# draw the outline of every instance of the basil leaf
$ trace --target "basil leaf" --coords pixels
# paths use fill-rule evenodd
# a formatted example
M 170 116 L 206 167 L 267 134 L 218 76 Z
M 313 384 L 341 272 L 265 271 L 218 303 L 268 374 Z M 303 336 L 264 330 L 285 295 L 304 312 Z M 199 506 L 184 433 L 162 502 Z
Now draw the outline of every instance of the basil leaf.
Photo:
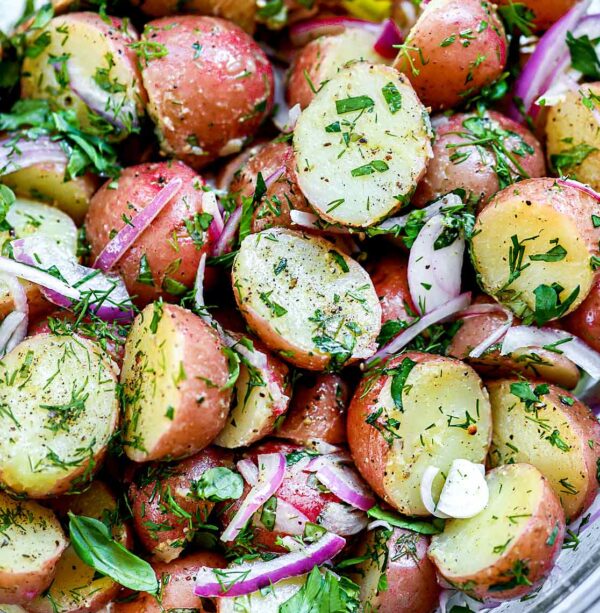
M 149 563 L 135 555 L 113 539 L 108 529 L 101 521 L 88 517 L 75 515 L 69 512 L 69 523 L 70 541 L 76 553 L 83 562 L 101 574 L 109 577 L 121 585 L 133 590 L 154 593 L 158 593 L 159 585 L 155 573 Z
M 403 406 L 402 395 L 406 381 L 410 373 L 416 364 L 417 363 L 409 358 L 405 358 L 402 362 L 399 368 L 394 369 L 391 386 L 391 395 L 395 406 L 403 413 Z
M 383 510 L 377 505 L 367 511 L 367 515 L 372 518 L 382 520 L 387 522 L 393 526 L 407 529 L 414 532 L 427 535 L 438 534 L 442 532 L 445 521 L 435 519 L 431 522 L 423 520 L 407 517 L 403 517 L 394 512 Z
M 596 80 L 600 79 L 600 61 L 596 52 L 595 45 L 596 40 L 590 40 L 587 34 L 576 39 L 571 32 L 567 32 L 566 41 L 570 54 L 572 67 L 580 72 L 586 77 Z
M 239 474 L 225 467 L 216 467 L 205 471 L 200 479 L 193 484 L 194 494 L 199 498 L 215 502 L 219 502 L 227 500 L 239 499 L 243 492 L 243 479 Z

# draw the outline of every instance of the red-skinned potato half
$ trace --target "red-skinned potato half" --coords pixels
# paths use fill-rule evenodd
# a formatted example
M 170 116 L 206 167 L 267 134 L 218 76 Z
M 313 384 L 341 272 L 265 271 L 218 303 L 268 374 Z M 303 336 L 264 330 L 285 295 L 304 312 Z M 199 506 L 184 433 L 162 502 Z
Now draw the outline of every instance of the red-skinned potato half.
M 533 22 L 539 30 L 546 30 L 570 10 L 577 2 L 577 0 L 522 0 L 522 4 L 532 12 L 534 17 Z M 499 0 L 497 4 L 506 6 L 512 4 L 511 0 Z
M 595 350 L 600 352 L 600 275 L 596 275 L 591 289 L 587 297 L 575 311 L 562 320 L 565 329 L 569 332 L 579 337 Z
M 308 212 L 312 211 L 298 185 L 295 169 L 296 164 L 292 146 L 288 143 L 275 141 L 263 146 L 242 165 L 235 174 L 229 189 L 240 206 L 243 198 L 252 198 L 256 187 L 259 172 L 265 180 L 276 177 L 268 186 L 265 196 L 254 212 L 252 222 L 252 231 L 257 232 L 273 226 L 282 226 L 289 227 L 293 225 L 290 215 L 290 210 L 298 210 Z
M 116 613 L 163 613 L 167 611 L 193 611 L 197 613 L 207 613 L 215 608 L 205 608 L 202 599 L 194 595 L 194 582 L 197 574 L 202 567 L 225 568 L 227 564 L 224 558 L 220 554 L 206 551 L 194 553 L 169 563 L 154 563 L 153 567 L 161 588 L 158 595 L 141 592 L 134 598 L 114 603 L 111 612 Z
M 169 182 L 175 179 L 182 179 L 182 186 L 151 223 L 136 239 L 117 262 L 113 270 L 121 275 L 131 295 L 136 297 L 137 304 L 141 307 L 160 297 L 170 300 L 174 300 L 192 286 L 201 256 L 209 251 L 212 241 L 207 230 L 210 219 L 203 215 L 204 181 L 193 170 L 181 162 L 176 161 L 137 165 L 124 169 L 115 186 L 112 181 L 107 182 L 93 197 L 85 221 L 86 235 L 91 247 L 91 258 L 93 262 L 117 232 L 125 226 L 126 220 L 132 218 L 148 205 Z
M 289 440 L 297 444 L 308 445 L 319 441 L 334 445 L 346 442 L 345 418 L 349 395 L 348 385 L 339 375 L 331 373 L 305 373 L 297 381 L 295 385 L 290 406 L 285 419 L 279 428 L 274 432 L 277 437 Z
M 141 39 L 151 46 L 159 45 L 161 52 L 142 59 L 142 76 L 149 98 L 148 111 L 154 122 L 163 152 L 181 159 L 195 168 L 200 168 L 217 158 L 239 152 L 271 110 L 274 89 L 272 68 L 266 56 L 254 40 L 235 24 L 218 18 L 194 16 L 179 16 L 175 18 L 165 18 L 147 23 Z
M 435 110 L 451 108 L 460 104 L 468 97 L 475 94 L 483 87 L 491 83 L 501 76 L 507 57 L 507 42 L 503 26 L 496 12 L 495 5 L 485 0 L 433 0 L 426 5 L 422 14 L 409 33 L 404 45 L 400 50 L 394 66 L 408 77 L 423 103 Z
M 421 500 L 420 485 L 425 470 L 433 464 L 446 474 L 455 458 L 467 459 L 475 463 L 484 463 L 490 445 L 492 429 L 491 412 L 487 392 L 477 374 L 470 366 L 453 359 L 426 353 L 409 352 L 382 363 L 376 364 L 364 374 L 349 406 L 347 426 L 348 441 L 355 465 L 375 492 L 398 511 L 408 515 L 430 515 Z M 439 474 L 433 482 L 434 498 L 441 492 L 443 480 Z
M 412 201 L 417 206 L 422 206 L 456 189 L 464 189 L 468 199 L 484 204 L 508 182 L 545 176 L 544 153 L 539 142 L 526 128 L 495 111 L 477 112 L 435 117 L 432 123 L 435 135 L 433 150 L 434 155 Z M 488 140 L 482 143 L 483 133 Z
M 376 611 L 380 613 L 430 613 L 436 609 L 438 605 L 441 588 L 437 581 L 436 568 L 427 556 L 428 540 L 425 536 L 402 528 L 385 529 L 379 528 L 369 532 L 363 545 L 358 552 L 360 556 L 369 557 L 357 567 L 358 572 L 355 579 L 360 586 L 360 599 L 365 611 Z
M 178 557 L 201 525 L 206 523 L 215 503 L 197 496 L 194 486 L 208 470 L 219 467 L 233 468 L 233 458 L 230 453 L 215 447 L 208 447 L 196 455 L 174 464 L 154 463 L 142 466 L 136 473 L 128 492 L 135 531 L 142 545 L 157 560 L 169 562 Z
M 535 590 L 552 569 L 555 559 L 560 552 L 565 532 L 565 518 L 559 500 L 547 481 L 537 469 L 528 464 L 512 464 L 497 468 L 487 474 L 486 479 L 490 493 L 490 500 L 484 511 L 469 519 L 455 519 L 447 521 L 443 533 L 433 536 L 428 554 L 442 577 L 451 585 L 478 599 L 506 600 L 521 597 Z

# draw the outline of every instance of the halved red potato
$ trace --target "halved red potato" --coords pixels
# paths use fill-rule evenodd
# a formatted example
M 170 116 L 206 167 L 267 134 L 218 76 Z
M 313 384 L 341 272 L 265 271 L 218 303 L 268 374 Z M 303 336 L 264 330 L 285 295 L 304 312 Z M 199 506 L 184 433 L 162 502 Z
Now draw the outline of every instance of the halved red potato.
M 307 446 L 319 441 L 334 445 L 346 442 L 345 415 L 349 397 L 348 385 L 340 376 L 332 373 L 325 373 L 319 374 L 305 373 L 295 384 L 291 402 L 285 420 L 275 431 L 275 436 L 292 441 L 294 443 Z
M 117 380 L 113 363 L 105 358 L 99 347 L 78 335 L 66 336 L 41 334 L 26 339 L 4 357 L 1 365 L 0 402 L 9 409 L 0 413 L 0 426 L 6 435 L 0 439 L 0 480 L 5 488 L 33 498 L 45 498 L 76 491 L 86 487 L 100 467 L 109 442 L 115 432 L 119 415 L 119 403 L 117 395 Z
M 90 12 L 79 12 L 53 18 L 45 28 L 49 43 L 39 54 L 26 54 L 21 73 L 21 93 L 24 98 L 41 98 L 48 99 L 59 108 L 74 109 L 81 127 L 96 131 L 99 122 L 103 123 L 102 135 L 118 141 L 139 128 L 146 99 L 134 50 L 138 36 L 130 22 L 113 17 L 102 18 L 99 14 Z
M 202 599 L 194 595 L 194 582 L 200 568 L 207 566 L 214 568 L 225 568 L 227 564 L 224 558 L 216 552 L 200 551 L 168 563 L 156 563 L 152 565 L 156 573 L 160 588 L 159 594 L 154 595 L 140 591 L 135 598 L 121 602 L 117 601 L 112 604 L 111 613 L 147 613 L 182 612 L 207 613 L 214 610 L 213 606 L 205 607 Z
M 242 198 L 252 198 L 256 188 L 259 171 L 265 181 L 275 173 L 281 173 L 277 179 L 269 184 L 265 195 L 254 211 L 252 221 L 252 231 L 257 232 L 273 226 L 282 226 L 289 227 L 293 225 L 290 215 L 290 210 L 312 211 L 300 189 L 297 182 L 293 149 L 289 143 L 274 141 L 263 146 L 244 163 L 235 174 L 229 188 L 230 193 L 235 195 L 238 206 L 242 205 Z
M 297 53 L 290 68 L 287 84 L 286 97 L 290 107 L 300 103 L 302 110 L 309 105 L 318 90 L 350 61 L 363 60 L 374 63 L 388 63 L 374 49 L 374 45 L 377 39 L 377 34 L 366 29 L 349 27 L 337 35 L 323 36 L 310 42 Z
M 33 613 L 84 613 L 90 611 L 96 611 L 117 597 L 122 587 L 108 577 L 97 575 L 95 570 L 80 560 L 71 545 L 63 553 L 56 567 L 56 574 L 48 589 L 40 596 L 26 604 L 27 610 Z M 111 490 L 101 481 L 94 481 L 89 489 L 81 494 L 66 496 L 51 503 L 55 511 L 61 516 L 66 517 L 68 511 L 103 521 L 109 520 L 113 539 L 130 549 L 133 544 L 131 529 L 119 519 L 118 500 Z
M 263 342 L 289 362 L 299 367 L 314 370 L 339 367 L 362 358 L 368 357 L 375 351 L 375 341 L 381 325 L 381 308 L 368 274 L 356 261 L 337 250 L 332 243 L 322 238 L 282 228 L 271 228 L 245 238 L 235 259 L 232 270 L 232 278 L 235 297 L 239 308 L 246 321 Z
M 573 7 L 577 0 L 523 0 L 522 4 L 534 13 L 534 23 L 539 30 L 546 30 L 557 21 Z M 498 5 L 509 5 L 512 0 L 499 0 Z
M 598 204 L 592 196 L 577 188 L 552 179 L 541 178 L 523 181 L 500 192 L 481 210 L 477 217 L 471 242 L 471 257 L 484 291 L 509 308 L 527 324 L 534 322 L 540 325 L 574 311 L 583 301 L 590 291 L 594 278 L 593 257 L 599 254 L 600 227 L 594 227 L 593 218 L 598 210 Z
M 600 139 L 597 114 L 599 110 L 597 104 L 600 93 L 600 81 L 582 85 L 572 91 L 566 91 L 556 103 L 548 107 L 545 129 L 548 161 L 550 169 L 559 176 L 567 176 L 589 184 L 596 190 L 600 190 Z
M 35 198 L 66 212 L 77 224 L 81 224 L 88 209 L 89 203 L 91 198 L 99 186 L 100 182 L 98 178 L 89 173 L 65 182 L 65 175 L 66 165 L 57 163 L 40 163 L 2 176 L 2 183 L 12 189 L 16 195 L 25 198 Z
M 559 501 L 547 480 L 536 468 L 528 464 L 511 464 L 494 469 L 486 475 L 490 497 L 487 507 L 473 518 L 448 520 L 442 533 L 432 537 L 428 554 L 441 576 L 453 586 L 479 599 L 505 600 L 520 597 L 534 590 L 552 569 L 555 559 L 560 552 L 565 532 L 565 516 Z
M 497 14 L 495 5 L 485 0 L 431 0 L 426 6 L 401 47 L 394 66 L 409 78 L 423 103 L 435 110 L 453 108 L 501 76 L 507 59 L 507 41 L 502 23 Z
M 365 610 L 371 610 L 380 613 L 431 613 L 438 607 L 441 588 L 438 584 L 435 567 L 427 556 L 428 539 L 421 534 L 395 527 L 393 530 L 377 529 L 369 532 L 358 553 L 369 558 L 357 567 L 358 574 L 356 579 L 360 586 L 360 600 Z
M 541 386 L 516 379 L 507 379 L 488 383 L 494 427 L 490 462 L 495 466 L 517 462 L 525 462 L 533 465 L 546 477 L 562 503 L 567 519 L 572 520 L 583 513 L 593 502 L 598 492 L 597 466 L 600 459 L 600 425 L 590 409 L 572 395 L 553 385 Z
M 509 184 L 525 179 L 545 176 L 545 163 L 542 147 L 535 137 L 523 126 L 496 111 L 487 111 L 483 113 L 475 112 L 436 117 L 432 122 L 435 134 L 432 159 L 412 201 L 415 206 L 422 206 L 457 189 L 463 189 L 466 193 L 466 198 L 483 204 L 501 189 Z
M 231 396 L 231 386 L 227 386 L 229 378 L 228 358 L 214 329 L 193 313 L 178 306 L 158 302 L 146 307 L 135 319 L 127 340 L 120 381 L 123 388 L 122 398 L 124 413 L 123 433 L 126 453 L 131 460 L 138 462 L 183 458 L 199 452 L 211 443 L 225 424 Z
M 268 59 L 257 43 L 240 28 L 231 22 L 216 18 L 187 15 L 156 20 L 146 24 L 141 41 L 142 48 L 159 48 L 160 52 L 147 54 L 142 60 L 142 73 L 144 85 L 148 93 L 148 112 L 154 121 L 163 152 L 181 159 L 195 168 L 200 168 L 217 158 L 239 152 L 271 110 L 274 89 L 272 69 Z
M 306 198 L 319 215 L 328 221 L 354 227 L 364 227 L 374 225 L 397 210 L 410 199 L 432 156 L 431 143 L 431 129 L 428 115 L 407 79 L 393 68 L 379 64 L 356 62 L 342 69 L 324 85 L 297 121 L 294 132 L 294 150 L 296 158 L 298 183 Z
M 214 444 L 231 449 L 247 446 L 271 434 L 286 413 L 290 399 L 289 368 L 285 363 L 273 355 L 259 341 L 251 340 L 253 352 L 260 352 L 265 356 L 264 365 L 260 368 L 249 363 L 243 355 L 239 355 L 240 363 L 240 370 L 234 389 L 234 400 L 228 416 L 226 424 L 215 439 Z
M 0 513 L 4 519 L 0 539 L 0 601 L 9 604 L 24 604 L 41 594 L 51 583 L 56 571 L 56 566 L 68 543 L 60 524 L 53 511 L 41 506 L 34 501 L 16 500 L 0 491 Z
M 476 463 L 484 463 L 490 445 L 492 430 L 492 418 L 488 395 L 478 375 L 470 366 L 453 359 L 426 353 L 408 352 L 376 366 L 366 372 L 352 399 L 348 411 L 347 429 L 349 446 L 356 466 L 376 493 L 397 510 L 408 515 L 429 515 L 421 499 L 420 486 L 424 472 L 430 466 L 436 466 L 441 471 L 434 481 L 434 500 L 440 492 L 444 481 L 441 473 L 447 474 L 453 460 L 461 458 Z
M 146 229 L 136 239 L 114 266 L 114 272 L 121 275 L 131 295 L 136 297 L 138 305 L 143 306 L 160 297 L 172 300 L 186 292 L 193 284 L 201 255 L 210 251 L 211 239 L 207 229 L 212 217 L 207 217 L 203 203 L 206 196 L 203 179 L 182 162 L 176 161 L 136 165 L 123 170 L 116 186 L 111 180 L 104 184 L 93 197 L 85 220 L 86 234 L 91 247 L 92 262 L 120 229 L 133 217 L 148 205 L 157 194 L 173 179 L 181 179 L 183 183 L 181 188 Z
M 142 545 L 159 561 L 169 562 L 178 557 L 194 535 L 199 526 L 206 523 L 215 503 L 198 497 L 193 494 L 193 482 L 198 482 L 206 471 L 218 467 L 233 468 L 233 458 L 230 453 L 214 447 L 208 447 L 197 454 L 175 464 L 155 463 L 145 465 L 137 471 L 128 492 L 135 531 Z
M 514 375 L 520 375 L 531 378 L 539 378 L 556 384 L 567 389 L 574 389 L 580 378 L 580 371 L 574 363 L 562 354 L 539 347 L 520 348 L 506 355 L 501 354 L 501 341 L 493 344 L 478 358 L 469 357 L 472 351 L 506 323 L 506 315 L 499 311 L 465 317 L 446 350 L 449 356 L 466 361 L 481 375 L 492 379 Z M 475 298 L 474 304 L 484 304 L 495 302 L 486 296 Z
M 580 337 L 591 347 L 597 351 L 600 351 L 600 275 L 596 275 L 594 279 L 592 287 L 587 297 L 576 310 L 563 319 L 561 323 L 568 332 Z

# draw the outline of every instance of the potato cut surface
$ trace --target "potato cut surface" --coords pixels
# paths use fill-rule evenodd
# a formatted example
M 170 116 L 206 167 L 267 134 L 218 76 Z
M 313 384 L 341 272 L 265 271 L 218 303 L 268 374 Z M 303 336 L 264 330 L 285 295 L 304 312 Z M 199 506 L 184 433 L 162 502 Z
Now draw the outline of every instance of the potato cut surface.
M 469 519 L 456 519 L 447 521 L 444 531 L 432 538 L 429 553 L 446 577 L 471 575 L 490 567 L 504 554 L 509 552 L 511 547 L 527 529 L 529 520 L 537 510 L 543 491 L 543 481 L 539 472 L 530 465 L 516 464 L 502 467 L 488 474 L 486 478 L 490 494 L 488 506 L 478 515 Z
M 307 368 L 321 369 L 328 365 L 340 365 L 349 360 L 368 357 L 374 353 L 375 341 L 381 325 L 381 308 L 370 277 L 356 261 L 341 254 L 329 241 L 278 227 L 246 237 L 233 264 L 232 276 L 236 299 L 244 317 L 265 343 L 293 363 L 301 363 Z
M 316 211 L 327 220 L 349 226 L 362 227 L 373 225 L 399 208 L 412 193 L 425 170 L 427 162 L 432 157 L 431 132 L 428 114 L 405 77 L 390 67 L 361 62 L 346 67 L 325 84 L 299 118 L 294 131 L 294 147 L 300 188 Z
M 71 487 L 83 486 L 91 476 L 95 465 L 94 457 L 105 448 L 115 429 L 118 417 L 117 383 L 112 364 L 107 361 L 93 344 L 77 336 L 58 336 L 42 334 L 27 339 L 5 357 L 0 364 L 0 427 L 5 434 L 0 439 L 0 479 L 9 489 L 35 497 L 66 492 Z
M 410 372 L 403 387 L 403 412 L 396 407 L 392 394 L 393 377 L 389 377 L 381 391 L 376 406 L 383 409 L 383 422 L 391 424 L 399 422 L 397 430 L 398 437 L 392 437 L 390 451 L 387 455 L 384 479 L 384 487 L 399 509 L 407 513 L 425 515 L 429 514 L 421 501 L 420 486 L 423 474 L 429 465 L 437 466 L 441 472 L 433 484 L 434 500 L 438 498 L 443 482 L 442 473 L 446 475 L 454 459 L 463 458 L 476 463 L 483 463 L 488 450 L 492 424 L 489 401 L 479 378 L 471 368 L 459 362 L 449 361 L 433 361 L 416 364 Z
M 224 597 L 217 600 L 218 607 L 217 609 L 218 613 L 236 613 L 239 611 L 260 611 L 260 613 L 279 613 L 280 606 L 295 595 L 303 586 L 306 580 L 306 576 L 304 575 L 279 581 L 273 585 L 271 589 L 260 590 L 244 596 L 232 597 Z

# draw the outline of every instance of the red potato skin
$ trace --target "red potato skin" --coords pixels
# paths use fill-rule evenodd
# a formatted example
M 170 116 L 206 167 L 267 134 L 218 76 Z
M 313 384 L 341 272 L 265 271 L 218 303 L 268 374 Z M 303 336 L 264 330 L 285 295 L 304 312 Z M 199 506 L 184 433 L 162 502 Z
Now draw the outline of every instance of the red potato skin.
M 303 110 L 309 105 L 315 95 L 309 84 L 309 80 L 318 91 L 322 80 L 319 69 L 321 56 L 327 44 L 327 37 L 322 37 L 310 42 L 297 52 L 289 71 L 286 89 L 286 98 L 290 108 L 298 104 Z
M 578 368 L 567 358 L 563 355 L 536 347 L 535 354 L 550 364 L 540 365 L 531 360 L 516 358 L 515 353 L 524 356 L 532 353 L 532 350 L 524 349 L 513 352 L 512 356 L 502 355 L 499 349 L 489 350 L 478 358 L 470 358 L 469 353 L 507 321 L 504 314 L 500 312 L 492 312 L 462 319 L 462 324 L 454 336 L 447 350 L 449 356 L 465 361 L 475 369 L 480 375 L 493 379 L 513 375 L 517 373 L 528 378 L 541 378 L 569 389 L 575 388 L 580 377 Z M 493 304 L 493 300 L 486 296 L 478 296 L 473 303 L 478 304 Z M 560 328 L 560 324 L 550 321 L 547 327 Z M 515 320 L 513 325 L 519 325 L 521 320 Z
M 476 202 L 485 203 L 500 189 L 498 176 L 494 169 L 495 155 L 487 149 L 473 146 L 456 148 L 450 146 L 467 142 L 469 138 L 459 135 L 466 130 L 462 123 L 470 118 L 479 116 L 475 113 L 462 113 L 448 117 L 439 115 L 433 122 L 435 137 L 433 148 L 434 157 L 429 163 L 425 177 L 420 182 L 412 202 L 415 206 L 420 207 L 458 188 L 463 188 Z M 544 154 L 540 143 L 527 129 L 505 116 L 494 111 L 489 111 L 485 114 L 502 130 L 515 133 L 519 138 L 513 136 L 503 139 L 503 143 L 509 151 L 522 149 L 521 140 L 534 149 L 534 153 L 522 156 L 512 153 L 529 178 L 543 177 L 546 173 Z M 469 156 L 458 164 L 452 161 L 450 157 L 458 152 Z M 514 180 L 520 179 L 516 167 L 512 173 Z
M 23 280 L 23 284 L 28 302 L 29 316 L 31 320 L 44 316 L 55 309 L 55 305 L 46 300 L 41 291 L 40 286 L 34 284 Z M 14 310 L 14 303 L 12 297 L 7 296 L 6 298 L 0 300 L 0 317 L 2 319 Z
M 257 232 L 275 226 L 291 227 L 293 223 L 289 213 L 293 209 L 309 212 L 313 212 L 298 185 L 295 170 L 295 159 L 293 149 L 289 143 L 279 142 L 271 142 L 263 147 L 243 165 L 232 181 L 230 187 L 230 192 L 235 194 L 240 207 L 243 198 L 251 198 L 255 190 L 259 171 L 265 180 L 280 169 L 284 168 L 283 174 L 269 186 L 261 204 L 257 207 L 252 220 L 252 231 Z
M 546 30 L 557 21 L 565 14 L 576 4 L 577 0 L 522 0 L 523 4 L 532 11 L 535 15 L 534 23 L 539 30 Z M 510 0 L 499 0 L 498 5 L 506 5 L 510 4 Z
M 218 18 L 188 15 L 156 20 L 146 24 L 142 39 L 165 46 L 167 53 L 164 57 L 149 60 L 142 69 L 142 76 L 149 98 L 148 111 L 155 123 L 163 152 L 181 159 L 197 170 L 219 157 L 240 151 L 245 141 L 254 135 L 272 108 L 274 85 L 272 68 L 266 56 L 254 40 L 235 24 Z
M 411 321 L 418 312 L 411 297 L 407 274 L 408 270 L 408 258 L 399 252 L 380 257 L 373 265 L 368 268 L 374 286 L 382 308 L 382 323 L 392 320 Z
M 322 373 L 315 376 L 307 375 L 301 378 L 295 386 L 286 419 L 274 434 L 279 438 L 283 438 L 300 445 L 307 445 L 316 440 L 335 445 L 346 442 L 345 419 L 345 412 L 349 397 L 349 391 L 348 386 L 339 375 L 328 373 Z
M 426 537 L 401 528 L 394 528 L 386 543 L 386 548 L 389 553 L 389 557 L 385 573 L 387 580 L 387 589 L 383 590 L 363 604 L 372 607 L 364 610 L 372 610 L 378 613 L 430 613 L 438 607 L 441 588 L 437 581 L 437 575 L 435 567 L 427 556 L 428 541 Z M 412 539 L 410 554 L 397 544 L 404 538 Z M 367 548 L 373 545 L 375 533 L 371 531 L 367 537 Z M 374 569 L 370 572 L 379 572 Z
M 114 602 L 111 611 L 115 613 L 162 613 L 166 611 L 191 610 L 201 613 L 214 610 L 204 608 L 202 599 L 194 595 L 194 589 L 195 579 L 199 569 L 206 566 L 214 568 L 226 568 L 227 563 L 224 557 L 217 553 L 205 551 L 207 552 L 198 552 L 169 563 L 156 563 L 152 565 L 161 586 L 160 597 L 160 603 L 157 597 L 145 592 L 139 592 L 135 599 L 124 602 Z
M 485 0 L 447 0 L 438 2 L 434 8 L 427 8 L 408 35 L 406 45 L 418 50 L 400 51 L 394 66 L 408 77 L 422 102 L 434 110 L 454 108 L 463 102 L 466 96 L 476 93 L 483 87 L 497 79 L 503 71 L 507 58 L 507 42 L 503 26 L 495 11 L 495 6 Z M 462 41 L 458 34 L 470 29 L 473 33 L 474 39 Z M 478 31 L 482 22 L 489 24 L 482 32 Z M 444 41 L 451 40 L 454 36 L 454 43 L 443 45 Z M 415 70 L 411 69 L 410 57 Z M 478 60 L 482 56 L 486 56 L 483 61 Z
M 199 480 L 208 469 L 224 466 L 228 468 L 233 468 L 233 455 L 226 451 L 215 447 L 208 447 L 197 454 L 173 465 L 168 465 L 156 463 L 144 466 L 136 475 L 128 490 L 128 495 L 133 516 L 133 523 L 138 539 L 147 551 L 155 555 L 156 559 L 167 561 L 178 555 L 195 530 L 194 524 L 206 522 L 215 504 L 209 501 L 196 499 L 186 495 L 191 491 L 192 483 Z M 192 516 L 191 520 L 177 516 L 163 499 L 169 493 L 177 505 Z M 160 529 L 152 531 L 152 525 L 159 525 Z
M 596 275 L 593 285 L 587 297 L 575 311 L 561 320 L 565 329 L 570 333 L 579 337 L 587 343 L 593 349 L 600 352 L 600 275 Z
M 198 249 L 184 224 L 186 220 L 193 220 L 195 214 L 202 213 L 203 181 L 194 171 L 180 161 L 137 165 L 124 169 L 119 179 L 116 189 L 111 189 L 109 181 L 93 196 L 85 221 L 86 235 L 91 247 L 91 262 L 95 260 L 110 240 L 111 234 L 122 229 L 126 223 L 122 216 L 133 217 L 142 209 L 146 207 L 167 183 L 176 178 L 183 180 L 183 186 L 151 223 L 126 251 L 113 268 L 123 279 L 130 294 L 136 296 L 135 301 L 140 308 L 160 297 L 172 301 L 177 298 L 162 289 L 166 276 L 188 287 L 193 285 L 198 265 L 202 254 L 207 254 L 212 246 L 208 231 L 203 233 L 204 244 Z M 154 286 L 138 282 L 141 260 L 144 254 L 152 274 Z
M 497 562 L 490 567 L 471 576 L 461 576 L 459 582 L 456 577 L 445 575 L 441 568 L 437 566 L 438 574 L 453 586 L 467 588 L 467 593 L 477 599 L 509 600 L 521 597 L 535 590 L 551 571 L 561 550 L 565 534 L 565 515 L 559 500 L 546 479 L 542 477 L 544 484 L 544 491 L 537 509 L 529 519 L 528 528 Z M 529 570 L 527 577 L 532 585 L 520 585 L 505 591 L 489 590 L 500 583 L 510 581 L 514 564 L 519 560 L 527 562 Z M 558 532 L 554 539 L 554 544 L 550 547 L 547 543 L 555 528 L 558 527 Z M 430 555 L 431 560 L 435 565 L 436 559 Z

